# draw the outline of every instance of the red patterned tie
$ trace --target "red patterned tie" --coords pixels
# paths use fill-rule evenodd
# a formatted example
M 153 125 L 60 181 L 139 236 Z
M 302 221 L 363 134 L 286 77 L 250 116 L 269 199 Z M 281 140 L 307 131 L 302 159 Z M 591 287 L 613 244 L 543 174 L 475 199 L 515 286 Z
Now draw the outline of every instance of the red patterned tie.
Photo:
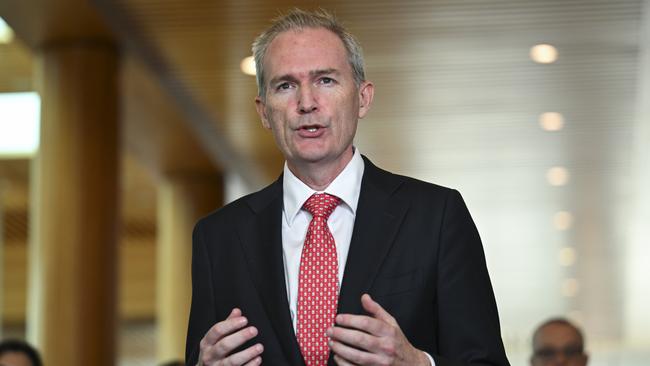
M 326 194 L 313 194 L 302 207 L 312 215 L 301 256 L 299 277 L 297 324 L 297 336 L 302 354 L 307 366 L 321 366 L 326 365 L 329 354 L 329 348 L 327 342 L 326 329 L 334 324 L 338 300 L 338 263 L 335 242 L 327 224 L 328 218 L 340 202 L 339 198 Z

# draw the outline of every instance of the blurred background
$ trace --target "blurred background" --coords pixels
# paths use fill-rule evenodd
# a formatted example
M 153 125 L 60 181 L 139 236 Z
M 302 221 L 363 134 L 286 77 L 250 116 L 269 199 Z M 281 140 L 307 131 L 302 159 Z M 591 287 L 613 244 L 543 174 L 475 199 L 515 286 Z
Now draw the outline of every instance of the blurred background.
M 41 350 L 47 365 L 151 365 L 182 358 L 190 293 L 189 272 L 192 227 L 197 218 L 242 195 L 265 186 L 279 175 L 283 162 L 270 133 L 262 128 L 254 109 L 255 77 L 248 74 L 251 41 L 281 12 L 295 6 L 310 9 L 321 7 L 334 11 L 364 46 L 367 77 L 376 84 L 376 98 L 369 116 L 361 121 L 355 144 L 368 157 L 385 169 L 461 190 L 481 234 L 500 313 L 504 341 L 512 365 L 528 364 L 532 329 L 550 316 L 567 316 L 584 328 L 592 365 L 647 365 L 650 361 L 650 61 L 650 0 L 415 0 L 411 1 L 157 0 L 1 0 L 0 11 L 0 338 L 26 338 Z

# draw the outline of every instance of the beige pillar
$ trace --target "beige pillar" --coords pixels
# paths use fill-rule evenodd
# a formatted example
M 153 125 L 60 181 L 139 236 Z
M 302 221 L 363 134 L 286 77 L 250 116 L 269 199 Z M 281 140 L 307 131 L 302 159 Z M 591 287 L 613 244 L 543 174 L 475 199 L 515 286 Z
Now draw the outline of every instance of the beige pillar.
M 633 182 L 634 191 L 634 204 L 626 222 L 631 237 L 625 249 L 624 304 L 623 311 L 624 317 L 623 321 L 625 341 L 628 346 L 634 349 L 650 349 L 650 312 L 650 280 L 648 276 L 648 266 L 650 258 L 650 193 L 647 189 L 650 185 L 650 9 L 650 0 L 645 0 L 640 31 L 638 64 L 636 125 L 634 130 L 635 146 L 632 164 L 636 178 Z
M 176 360 L 184 360 L 185 342 L 191 297 L 191 240 L 193 227 L 198 219 L 222 205 L 223 197 L 223 187 L 222 178 L 217 176 L 173 175 L 164 178 L 159 187 L 158 200 L 158 213 L 157 282 L 158 362 L 165 362 Z
M 87 366 L 115 365 L 116 303 L 116 259 L 119 169 L 117 71 L 117 53 L 110 44 L 89 42 L 58 44 L 44 47 L 38 54 L 36 82 L 42 100 L 40 148 L 33 165 L 32 186 L 29 313 L 27 321 L 29 338 L 41 351 L 46 365 Z

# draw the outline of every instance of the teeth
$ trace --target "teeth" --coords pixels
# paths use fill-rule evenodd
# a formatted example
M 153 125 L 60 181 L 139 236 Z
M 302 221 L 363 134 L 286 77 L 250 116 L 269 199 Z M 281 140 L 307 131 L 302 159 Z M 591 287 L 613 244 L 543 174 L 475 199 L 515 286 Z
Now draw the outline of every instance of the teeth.
M 307 128 L 307 131 L 312 132 L 316 132 L 317 130 L 317 128 L 313 127 L 309 128 Z

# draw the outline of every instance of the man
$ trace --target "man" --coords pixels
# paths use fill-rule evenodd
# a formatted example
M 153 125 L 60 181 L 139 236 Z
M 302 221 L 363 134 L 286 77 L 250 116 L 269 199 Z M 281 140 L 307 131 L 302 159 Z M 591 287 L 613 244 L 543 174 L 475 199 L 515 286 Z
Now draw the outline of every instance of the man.
M 278 20 L 253 43 L 259 92 L 255 102 L 264 127 L 271 131 L 286 160 L 283 175 L 267 188 L 237 200 L 198 222 L 193 235 L 193 294 L 187 341 L 187 364 L 222 365 L 379 365 L 508 365 L 501 339 L 497 310 L 479 236 L 460 195 L 456 191 L 387 172 L 376 167 L 352 145 L 358 120 L 366 115 L 373 101 L 374 85 L 365 79 L 361 49 L 356 40 L 328 13 L 295 10 Z
M 537 328 L 534 333 L 532 342 L 533 350 L 533 354 L 530 361 L 532 366 L 587 366 L 588 357 L 584 350 L 584 340 L 583 335 L 580 329 L 564 318 L 555 318 L 546 321 Z
M 0 366 L 42 366 L 42 362 L 38 353 L 31 345 L 24 341 L 20 340 L 9 339 L 0 342 Z

